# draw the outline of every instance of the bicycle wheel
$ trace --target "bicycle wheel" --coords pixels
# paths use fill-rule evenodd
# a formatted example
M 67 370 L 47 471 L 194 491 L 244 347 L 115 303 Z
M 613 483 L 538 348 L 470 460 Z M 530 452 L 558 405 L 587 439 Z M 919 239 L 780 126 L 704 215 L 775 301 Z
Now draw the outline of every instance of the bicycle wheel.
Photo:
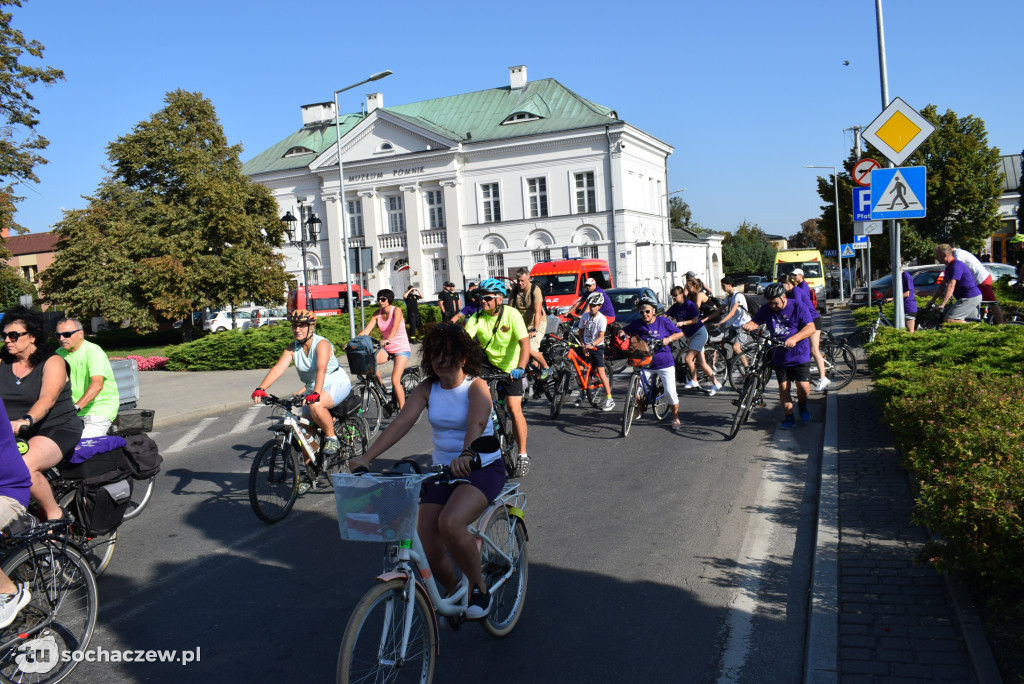
M 857 362 L 853 351 L 845 344 L 830 346 L 822 351 L 825 358 L 827 376 L 831 382 L 829 389 L 836 391 L 843 389 L 852 381 L 857 371 Z
M 609 375 L 613 375 L 619 373 L 627 367 L 627 359 L 624 357 L 610 359 L 606 358 L 606 369 Z
M 489 614 L 483 622 L 484 629 L 493 636 L 502 637 L 508 634 L 516 625 L 522 612 L 526 594 L 528 575 L 528 561 L 525 534 L 520 519 L 509 515 L 507 509 L 496 513 L 488 524 L 485 534 L 511 561 L 512 574 L 498 589 L 491 589 L 491 606 Z M 508 562 L 485 543 L 482 548 L 481 566 L 484 580 L 488 587 L 507 573 L 510 567 Z
M 134 480 L 132 488 L 132 494 L 128 509 L 124 516 L 124 520 L 130 520 L 138 516 L 150 501 L 155 488 L 155 475 L 143 480 Z
M 64 679 L 78 662 L 69 657 L 65 662 L 63 655 L 87 649 L 94 631 L 98 608 L 98 599 L 95 578 L 88 562 L 71 546 L 63 546 L 55 539 L 53 543 L 34 543 L 18 550 L 3 562 L 3 570 L 13 581 L 27 585 L 32 597 L 9 626 L 0 629 L 0 643 L 15 642 L 0 654 L 0 677 L 6 682 L 56 683 Z M 43 656 L 55 664 L 47 672 L 38 672 L 42 668 L 22 669 L 24 664 L 44 664 Z
M 746 349 L 740 354 L 734 355 L 728 362 L 728 381 L 730 386 L 733 390 L 738 392 L 742 390 L 745 379 L 754 360 L 754 349 Z
M 380 429 L 383 418 L 383 411 L 382 400 L 378 393 L 368 384 L 364 383 L 359 388 L 361 400 L 361 408 L 360 413 L 366 422 L 369 430 L 367 437 L 368 440 L 372 440 L 377 434 Z
M 80 524 L 76 523 L 71 526 L 68 536 L 91 566 L 94 576 L 99 577 L 106 570 L 110 563 L 116 546 L 117 534 L 116 529 L 101 535 L 89 535 Z M 66 511 L 75 511 L 74 502 L 80 491 L 80 487 L 74 487 L 58 500 L 58 504 Z
M 559 416 L 567 396 L 570 391 L 570 386 L 571 380 L 567 371 L 563 370 L 557 371 L 551 383 L 553 387 L 553 395 L 551 400 L 550 417 L 553 420 Z
M 637 412 L 640 379 L 638 373 L 632 373 L 623 402 L 624 406 L 623 411 L 621 433 L 623 437 L 627 436 Z
M 365 453 L 367 442 L 367 434 L 368 430 L 365 419 L 360 414 L 354 414 L 342 420 L 335 420 L 334 425 L 335 433 L 339 440 L 340 446 L 338 453 L 333 456 L 327 457 L 324 470 L 328 475 L 346 471 L 350 459 Z
M 437 639 L 436 628 L 431 607 L 420 591 L 412 590 L 414 604 L 410 617 L 406 596 L 407 580 L 395 579 L 372 586 L 355 607 L 346 627 L 339 653 L 337 679 L 338 683 L 373 682 L 430 682 L 433 676 Z M 401 653 L 404 635 L 408 631 L 406 654 Z
M 867 343 L 870 344 L 876 339 L 879 325 L 877 321 L 872 324 L 867 334 Z
M 407 367 L 403 372 L 401 379 L 402 386 L 407 395 L 415 389 L 421 383 L 421 372 L 419 368 L 411 367 Z
M 278 522 L 288 515 L 298 496 L 300 469 L 298 454 L 291 442 L 283 432 L 265 443 L 256 454 L 249 476 L 249 500 L 256 516 L 265 522 L 271 524 Z
M 737 409 L 730 430 L 728 438 L 730 440 L 734 438 L 752 410 L 757 392 L 757 388 L 759 380 L 758 375 L 754 373 L 748 373 L 743 385 L 740 398 L 737 404 Z
M 656 420 L 659 421 L 663 419 L 668 411 L 668 400 L 664 385 L 660 376 L 652 375 L 651 382 L 651 394 L 654 398 L 651 403 L 652 411 Z
M 512 427 L 512 420 L 504 406 L 499 404 L 495 408 L 498 418 L 498 423 L 500 427 L 499 434 L 500 451 L 505 467 L 507 478 L 513 478 L 522 477 L 528 473 L 528 463 L 523 466 L 519 463 L 518 447 Z
M 724 348 L 718 344 L 705 348 L 705 357 L 709 367 L 711 368 L 714 374 L 714 378 L 709 380 L 709 382 L 713 381 L 713 384 L 724 385 L 726 381 L 726 376 L 728 372 L 728 360 Z

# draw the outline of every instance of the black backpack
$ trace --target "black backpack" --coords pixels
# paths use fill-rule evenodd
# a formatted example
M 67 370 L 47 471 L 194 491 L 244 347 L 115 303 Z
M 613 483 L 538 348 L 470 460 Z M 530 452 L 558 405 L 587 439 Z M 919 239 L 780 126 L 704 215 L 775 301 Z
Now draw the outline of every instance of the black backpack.
M 145 480 L 158 474 L 163 460 L 154 441 L 147 434 L 137 434 L 125 437 L 126 443 L 124 448 L 131 471 L 131 476 L 137 480 Z
M 74 501 L 73 512 L 75 519 L 84 529 L 87 534 L 94 536 L 108 534 L 120 525 L 129 506 L 132 492 L 131 469 L 126 453 L 121 447 L 96 455 L 81 464 L 60 464 L 59 469 L 64 479 L 82 479 L 78 485 L 80 490 Z

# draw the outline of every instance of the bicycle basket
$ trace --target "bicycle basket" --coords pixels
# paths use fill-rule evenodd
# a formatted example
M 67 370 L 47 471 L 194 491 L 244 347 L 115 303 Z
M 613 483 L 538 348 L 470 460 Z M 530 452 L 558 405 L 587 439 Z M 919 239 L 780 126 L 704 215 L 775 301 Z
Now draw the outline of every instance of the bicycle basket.
M 341 539 L 351 541 L 384 542 L 411 539 L 416 531 L 420 489 L 420 477 L 389 477 L 355 476 L 348 474 L 332 474 Z
M 351 372 L 357 375 L 361 375 L 375 371 L 376 365 L 376 357 L 372 337 L 359 335 L 353 338 L 345 345 L 345 353 Z
M 649 365 L 653 358 L 649 355 L 640 357 L 635 356 L 631 356 L 627 358 L 627 364 L 634 367 L 643 367 Z

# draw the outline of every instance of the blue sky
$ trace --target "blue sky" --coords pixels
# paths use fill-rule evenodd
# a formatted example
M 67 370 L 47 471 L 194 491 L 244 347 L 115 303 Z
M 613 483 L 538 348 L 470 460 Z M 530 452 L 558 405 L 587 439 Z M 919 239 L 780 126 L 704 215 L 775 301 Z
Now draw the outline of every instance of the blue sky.
M 613 108 L 627 121 L 674 146 L 669 162 L 670 189 L 683 188 L 695 220 L 708 228 L 730 231 L 746 219 L 770 233 L 792 235 L 803 220 L 821 215 L 815 173 L 802 165 L 839 165 L 852 145 L 851 125 L 868 125 L 881 110 L 874 0 L 604 2 L 488 3 L 456 1 L 429 6 L 424 3 L 293 3 L 224 0 L 149 2 L 121 0 L 29 0 L 14 10 L 14 26 L 46 45 L 45 64 L 65 69 L 67 81 L 35 91 L 42 133 L 51 141 L 38 185 L 23 187 L 17 220 L 33 232 L 45 231 L 61 218 L 61 209 L 82 208 L 104 175 L 107 144 L 162 107 L 165 92 L 178 88 L 200 91 L 214 103 L 229 141 L 242 144 L 246 161 L 301 126 L 300 104 L 331 100 L 333 91 L 387 68 L 395 74 L 375 84 L 387 106 L 508 85 L 508 66 L 526 64 L 530 80 L 552 77 L 587 98 Z M 883 7 L 890 97 L 900 97 L 919 110 L 928 104 L 985 120 L 990 144 L 1011 155 L 1024 148 L 1024 100 L 1018 32 L 1024 21 L 1024 4 L 1018 0 L 885 0 Z M 342 110 L 358 111 L 370 84 L 342 95 Z

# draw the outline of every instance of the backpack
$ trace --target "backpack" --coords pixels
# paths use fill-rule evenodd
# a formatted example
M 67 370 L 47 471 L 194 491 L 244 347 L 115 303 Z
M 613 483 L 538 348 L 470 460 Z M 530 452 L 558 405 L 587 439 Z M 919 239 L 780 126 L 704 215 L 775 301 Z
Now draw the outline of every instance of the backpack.
M 138 480 L 145 480 L 158 474 L 163 460 L 154 441 L 147 434 L 138 434 L 127 437 L 124 449 L 131 472 L 131 478 Z
M 363 335 L 359 335 L 349 341 L 345 346 L 345 353 L 351 370 L 354 374 L 361 375 L 374 371 L 376 364 L 376 356 L 374 352 L 374 346 L 373 339 L 369 336 Z

